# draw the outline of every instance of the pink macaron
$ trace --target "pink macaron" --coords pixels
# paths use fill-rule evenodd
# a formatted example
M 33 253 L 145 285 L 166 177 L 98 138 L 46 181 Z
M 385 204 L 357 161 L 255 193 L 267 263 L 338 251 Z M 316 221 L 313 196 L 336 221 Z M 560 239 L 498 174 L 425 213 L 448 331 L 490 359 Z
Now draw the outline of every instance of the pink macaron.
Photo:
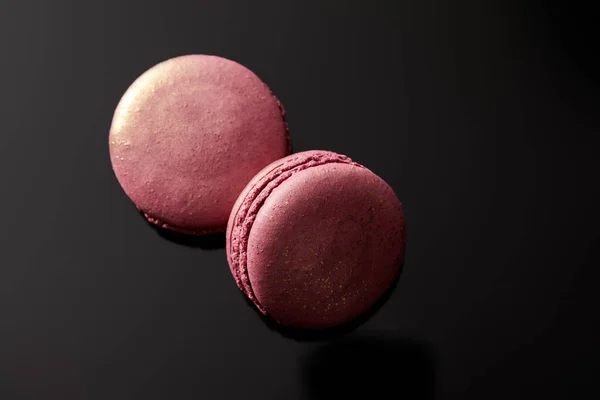
M 110 157 L 116 177 L 127 195 L 150 222 L 164 228 L 187 234 L 201 234 L 224 231 L 234 202 L 249 180 L 266 165 L 290 153 L 290 145 L 284 109 L 267 86 L 252 71 L 237 63 L 220 57 L 203 55 L 187 55 L 162 62 L 146 71 L 127 89 L 115 111 L 109 135 Z
M 291 155 L 272 163 L 256 175 L 248 184 L 237 199 L 229 219 L 226 235 L 226 248 L 231 271 L 239 287 L 257 307 L 263 313 L 282 325 L 306 329 L 320 329 L 331 328 L 350 322 L 370 308 L 388 290 L 399 274 L 405 253 L 405 220 L 401 204 L 391 187 L 374 173 L 345 156 L 326 151 L 309 151 Z

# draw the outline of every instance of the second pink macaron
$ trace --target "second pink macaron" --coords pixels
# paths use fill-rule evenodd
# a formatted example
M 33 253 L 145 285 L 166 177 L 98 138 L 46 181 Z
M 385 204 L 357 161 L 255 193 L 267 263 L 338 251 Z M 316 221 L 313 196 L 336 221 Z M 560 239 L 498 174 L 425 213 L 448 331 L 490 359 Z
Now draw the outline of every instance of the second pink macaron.
M 250 181 L 235 203 L 228 224 L 226 246 L 231 271 L 239 287 L 261 312 L 283 325 L 311 329 L 331 328 L 351 321 L 369 309 L 390 287 L 399 274 L 405 253 L 405 224 L 402 206 L 392 188 L 384 181 L 368 169 L 345 156 L 327 151 L 309 151 L 288 156 L 267 166 Z

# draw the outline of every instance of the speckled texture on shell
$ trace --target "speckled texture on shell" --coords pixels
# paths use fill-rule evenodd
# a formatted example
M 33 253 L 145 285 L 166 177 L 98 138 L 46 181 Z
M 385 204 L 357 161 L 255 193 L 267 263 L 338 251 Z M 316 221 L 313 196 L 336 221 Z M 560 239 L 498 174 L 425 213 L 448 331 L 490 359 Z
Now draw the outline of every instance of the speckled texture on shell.
M 112 165 L 118 180 L 126 193 L 151 223 L 183 233 L 200 234 L 224 230 L 233 204 L 241 191 L 254 174 L 271 162 L 289 154 L 289 140 L 283 107 L 263 82 L 252 71 L 237 63 L 217 56 L 189 55 L 168 60 L 153 67 L 140 76 L 127 90 L 116 109 L 109 134 L 109 146 Z
M 403 209 L 393 190 L 380 178 L 364 167 L 339 154 L 323 151 L 310 151 L 289 156 L 266 167 L 247 185 L 234 206 L 227 229 L 227 250 L 230 267 L 239 287 L 263 313 L 270 316 L 281 324 L 310 329 L 328 328 L 347 322 L 366 311 L 389 287 L 399 272 L 405 251 L 405 230 Z

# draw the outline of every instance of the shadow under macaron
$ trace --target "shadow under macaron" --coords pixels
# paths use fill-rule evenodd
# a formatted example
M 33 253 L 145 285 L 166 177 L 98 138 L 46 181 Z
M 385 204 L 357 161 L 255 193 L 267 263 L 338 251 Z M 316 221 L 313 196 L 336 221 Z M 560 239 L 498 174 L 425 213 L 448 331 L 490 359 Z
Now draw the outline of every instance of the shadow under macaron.
M 199 248 L 205 250 L 213 250 L 225 248 L 226 240 L 226 235 L 224 231 L 202 235 L 185 234 L 164 228 L 150 222 L 147 219 L 141 211 L 139 214 L 150 227 L 162 238 L 173 243 L 190 248 Z
M 246 302 L 254 311 L 269 329 L 278 333 L 285 337 L 301 342 L 326 341 L 340 338 L 349 334 L 365 323 L 379 311 L 390 298 L 396 288 L 404 270 L 404 265 L 402 265 L 398 274 L 390 286 L 374 304 L 363 313 L 352 320 L 341 325 L 329 328 L 321 329 L 309 329 L 283 325 L 278 323 L 270 317 L 262 313 L 247 296 L 240 291 L 240 294 Z

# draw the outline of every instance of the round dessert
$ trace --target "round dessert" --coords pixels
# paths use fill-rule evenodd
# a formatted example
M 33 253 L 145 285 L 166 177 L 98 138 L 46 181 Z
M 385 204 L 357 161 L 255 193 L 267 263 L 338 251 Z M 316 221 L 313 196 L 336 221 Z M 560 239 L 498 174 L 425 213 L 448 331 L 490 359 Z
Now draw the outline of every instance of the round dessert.
M 145 72 L 129 87 L 116 108 L 109 134 L 109 147 L 112 166 L 118 180 L 127 195 L 150 222 L 165 228 L 188 234 L 203 234 L 225 230 L 230 211 L 237 197 L 249 180 L 261 169 L 273 161 L 290 153 L 290 145 L 284 109 L 267 86 L 252 71 L 237 63 L 220 57 L 203 55 L 187 55 L 164 61 Z
M 405 225 L 403 209 L 399 200 L 388 184 L 372 172 L 343 155 L 325 151 L 309 151 L 288 156 L 272 163 L 256 175 L 239 196 L 228 222 L 226 248 L 231 271 L 239 287 L 261 311 L 282 325 L 308 329 L 330 328 L 349 322 L 369 309 L 390 287 L 399 274 L 405 253 Z

